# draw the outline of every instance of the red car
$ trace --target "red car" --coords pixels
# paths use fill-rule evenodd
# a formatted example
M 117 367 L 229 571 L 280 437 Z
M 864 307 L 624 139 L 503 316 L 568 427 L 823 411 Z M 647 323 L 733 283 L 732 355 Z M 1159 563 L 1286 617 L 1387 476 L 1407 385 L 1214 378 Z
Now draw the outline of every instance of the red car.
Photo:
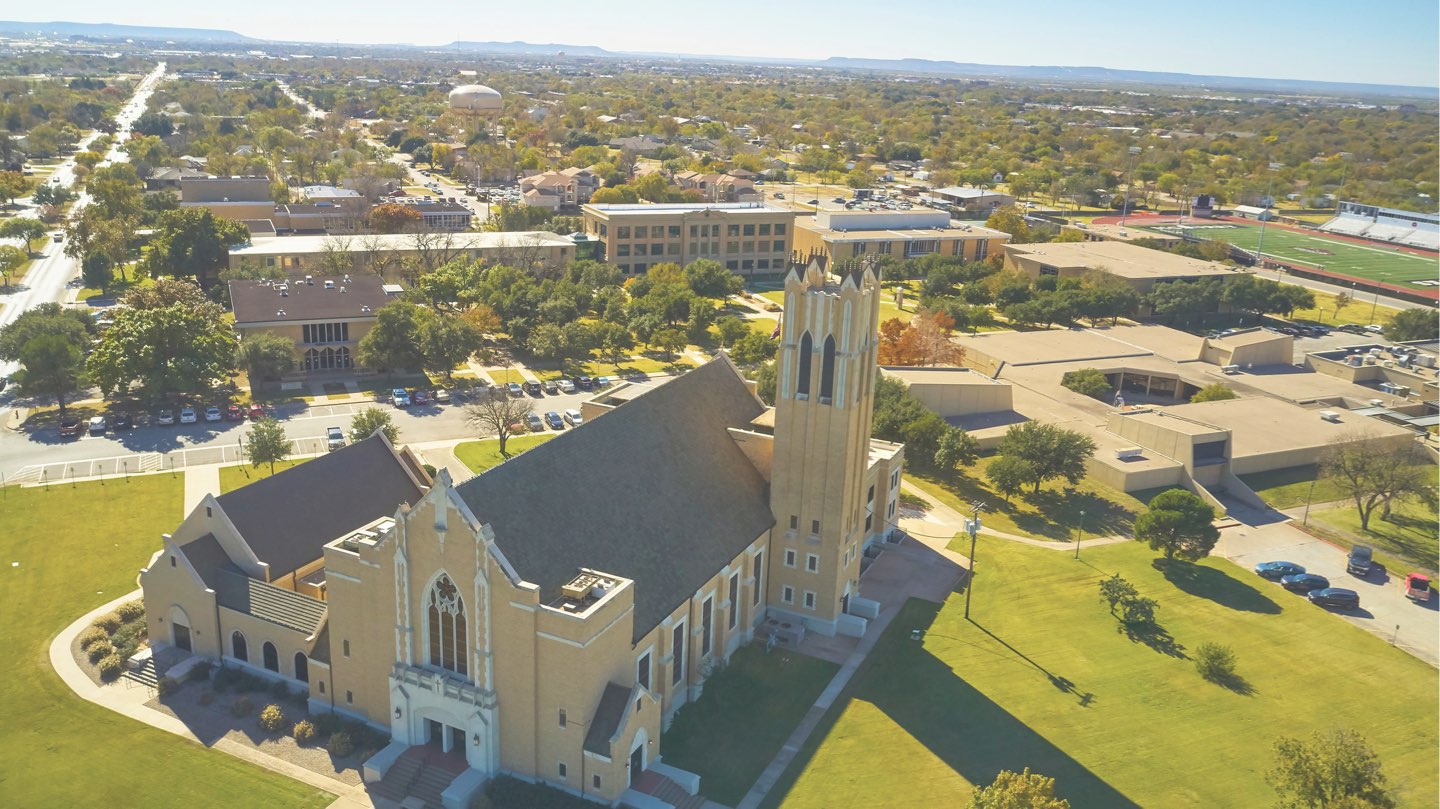
M 249 408 L 248 413 L 250 420 L 258 420 L 264 418 L 267 414 L 263 405 L 259 403 L 252 403 Z
M 1405 580 L 1405 591 L 1408 598 L 1420 603 L 1426 602 L 1430 599 L 1432 590 L 1430 579 L 1425 575 L 1418 573 L 1410 573 Z
M 230 421 L 243 421 L 245 418 L 245 413 L 237 404 L 230 404 L 225 412 L 226 419 Z

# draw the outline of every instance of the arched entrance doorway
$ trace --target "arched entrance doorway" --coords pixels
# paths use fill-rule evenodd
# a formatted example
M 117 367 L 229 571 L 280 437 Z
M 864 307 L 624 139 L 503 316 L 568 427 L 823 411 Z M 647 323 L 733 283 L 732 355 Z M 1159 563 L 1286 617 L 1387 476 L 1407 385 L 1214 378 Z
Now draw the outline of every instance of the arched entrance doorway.
M 190 624 L 187 613 L 179 605 L 173 605 L 170 611 L 170 632 L 172 645 L 187 652 L 192 651 L 192 645 Z

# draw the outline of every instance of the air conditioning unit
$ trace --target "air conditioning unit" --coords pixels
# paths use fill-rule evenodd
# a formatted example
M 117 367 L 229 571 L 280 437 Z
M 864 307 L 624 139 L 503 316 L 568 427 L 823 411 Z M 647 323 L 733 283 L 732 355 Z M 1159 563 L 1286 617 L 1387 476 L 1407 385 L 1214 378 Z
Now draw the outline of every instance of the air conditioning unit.
M 1338 423 L 1340 420 L 1340 415 L 1337 411 L 1329 410 L 1320 411 L 1320 417 L 1325 421 Z
M 1115 454 L 1117 459 L 1124 460 L 1138 459 L 1143 457 L 1143 449 L 1138 447 L 1131 447 L 1117 450 Z
M 1222 373 L 1229 375 L 1239 374 L 1241 369 L 1239 365 L 1226 365 L 1221 367 Z
M 591 574 L 581 574 L 567 584 L 562 587 L 562 595 L 568 599 L 577 600 L 583 600 L 590 596 L 593 590 L 600 582 L 599 577 Z

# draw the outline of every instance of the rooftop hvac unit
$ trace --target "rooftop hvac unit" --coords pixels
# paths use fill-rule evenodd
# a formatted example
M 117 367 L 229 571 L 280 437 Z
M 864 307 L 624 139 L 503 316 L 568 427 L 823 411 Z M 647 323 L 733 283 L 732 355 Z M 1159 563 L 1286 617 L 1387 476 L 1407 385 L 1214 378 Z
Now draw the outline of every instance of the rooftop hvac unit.
M 1320 417 L 1325 421 L 1338 423 L 1340 420 L 1340 416 L 1337 411 L 1329 410 L 1320 411 Z
M 567 598 L 575 600 L 583 600 L 589 596 L 594 588 L 600 583 L 599 577 L 592 574 L 581 574 L 567 584 L 562 587 L 562 594 Z
M 1369 405 L 1373 407 L 1382 407 L 1384 404 L 1384 400 L 1380 399 L 1369 399 Z
M 1118 449 L 1115 454 L 1117 459 L 1124 460 L 1137 459 L 1143 457 L 1143 452 L 1142 448 L 1136 447 Z
M 1241 370 L 1239 365 L 1224 365 L 1221 369 L 1224 374 L 1231 375 L 1238 374 Z

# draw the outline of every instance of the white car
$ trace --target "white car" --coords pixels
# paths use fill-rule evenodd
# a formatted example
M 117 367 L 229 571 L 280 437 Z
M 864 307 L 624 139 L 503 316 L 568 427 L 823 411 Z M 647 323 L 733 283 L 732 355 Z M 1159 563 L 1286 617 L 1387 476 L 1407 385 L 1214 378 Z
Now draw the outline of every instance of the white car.
M 106 432 L 108 424 L 105 416 L 98 415 L 89 419 L 88 424 L 88 430 L 91 435 L 100 435 Z
M 222 412 L 218 406 L 209 406 L 205 411 L 204 417 L 207 422 L 219 422 L 222 418 Z
M 181 410 L 179 416 L 179 420 L 181 424 L 192 424 L 197 422 L 197 415 L 195 410 L 189 406 Z
M 577 392 L 577 388 L 573 380 L 566 378 L 560 380 L 558 384 L 561 393 L 568 394 L 572 394 Z
M 569 409 L 563 412 L 563 418 L 566 423 L 573 427 L 577 427 L 583 424 L 584 420 L 580 411 L 575 409 Z
M 1384 327 L 1377 324 L 1372 324 L 1364 327 L 1365 331 L 1375 334 L 1384 334 Z

